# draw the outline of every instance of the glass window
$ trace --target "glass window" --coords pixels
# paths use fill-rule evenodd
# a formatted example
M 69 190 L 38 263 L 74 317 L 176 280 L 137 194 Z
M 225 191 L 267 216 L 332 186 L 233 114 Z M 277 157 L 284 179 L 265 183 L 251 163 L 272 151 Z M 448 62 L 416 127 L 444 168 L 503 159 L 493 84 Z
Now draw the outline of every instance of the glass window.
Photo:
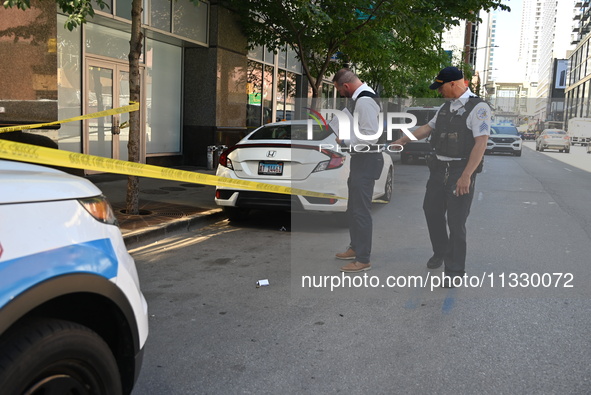
M 128 56 L 130 49 L 129 43 L 130 37 L 130 33 L 116 30 L 98 25 L 89 22 L 85 24 L 86 34 L 86 46 L 88 53 L 128 61 Z
M 264 62 L 273 64 L 274 62 L 274 53 L 271 51 L 266 48 L 268 47 L 265 47 L 264 56 Z
M 285 112 L 285 102 L 286 82 L 285 80 L 286 74 L 285 70 L 278 70 L 277 77 L 277 86 L 276 109 L 276 117 L 275 121 L 279 122 L 280 121 L 287 120 Z
M 273 67 L 268 65 L 264 67 L 263 84 L 263 94 L 262 98 L 263 110 L 263 124 L 269 123 L 273 121 L 272 115 L 274 99 L 273 101 Z
M 103 2 L 109 7 L 106 7 L 103 9 L 100 8 L 95 0 L 92 0 L 91 2 L 92 6 L 95 11 L 99 11 L 107 13 L 112 14 L 113 6 L 113 1 L 111 0 L 103 0 Z
M 286 68 L 287 66 L 287 53 L 285 47 L 283 49 L 278 52 L 278 67 L 282 68 Z
M 285 119 L 290 120 L 295 119 L 296 98 L 297 92 L 297 74 L 293 73 L 287 72 L 286 77 L 285 105 Z
M 301 73 L 302 69 L 301 62 L 297 59 L 296 54 L 296 52 L 290 47 L 288 47 L 287 60 L 287 68 L 292 71 L 299 73 Z
M 151 26 L 164 31 L 171 32 L 172 28 L 171 13 L 172 2 L 169 0 L 151 0 L 151 6 L 150 10 L 151 14 Z
M 146 77 L 146 154 L 165 153 L 176 153 L 181 151 L 181 111 L 182 85 L 181 81 L 182 69 L 182 48 L 148 39 L 146 44 L 147 48 L 146 63 L 147 68 Z
M 255 60 L 263 61 L 263 47 L 261 46 L 256 46 L 256 47 L 250 50 L 248 54 L 248 57 Z M 167 1 L 169 0 L 165 0 Z
M 252 61 L 248 61 L 247 76 L 247 93 L 248 97 L 246 126 L 252 128 L 261 126 L 262 106 L 262 64 Z
M 57 39 L 60 50 L 58 58 L 58 119 L 65 119 L 78 116 L 82 114 L 81 98 L 81 40 L 80 31 L 77 29 L 71 32 L 64 28 L 66 17 L 58 14 L 57 19 Z M 81 121 L 63 123 L 58 132 L 59 149 L 80 153 L 82 148 L 81 137 L 82 136 Z
M 173 18 L 173 33 L 180 36 L 203 43 L 207 43 L 208 17 L 208 4 L 206 3 L 200 2 L 196 5 L 189 0 L 178 0 L 173 2 L 173 7 L 174 11 Z
M 116 16 L 130 20 L 131 20 L 132 0 L 116 0 L 116 8 L 115 13 L 116 11 Z

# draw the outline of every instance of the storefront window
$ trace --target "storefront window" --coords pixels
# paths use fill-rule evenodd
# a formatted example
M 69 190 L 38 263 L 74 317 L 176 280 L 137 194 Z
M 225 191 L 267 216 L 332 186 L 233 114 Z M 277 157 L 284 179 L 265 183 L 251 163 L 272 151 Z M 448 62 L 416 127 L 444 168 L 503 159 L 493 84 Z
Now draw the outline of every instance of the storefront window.
M 66 119 L 78 116 L 82 114 L 81 103 L 81 60 L 80 56 L 81 50 L 81 39 L 79 29 L 72 32 L 64 28 L 66 17 L 58 14 L 57 19 L 58 33 L 57 31 L 58 53 L 58 119 Z M 82 152 L 81 137 L 81 121 L 63 123 L 58 132 L 58 143 L 60 149 L 73 152 Z
M 169 32 L 172 30 L 171 15 L 171 0 L 151 0 L 151 9 L 150 7 L 151 20 L 150 22 L 152 27 L 165 31 Z
M 173 16 L 173 33 L 180 36 L 203 43 L 207 43 L 208 13 L 209 4 L 202 2 L 200 2 L 196 5 L 189 0 L 178 0 L 173 2 L 173 7 L 174 11 Z
M 152 40 L 147 40 L 146 83 L 146 154 L 169 153 L 176 153 L 181 152 L 181 132 L 182 84 L 181 80 L 182 60 L 182 48 Z
M 264 65 L 263 84 L 263 93 L 262 97 L 263 111 L 263 124 L 269 123 L 273 121 L 272 115 L 273 111 L 273 66 Z
M 248 61 L 247 78 L 247 113 L 246 126 L 250 128 L 254 128 L 261 125 L 262 113 L 262 64 L 252 61 Z
M 85 27 L 86 35 L 86 46 L 88 53 L 127 61 L 130 49 L 129 45 L 130 33 L 109 28 L 91 23 L 86 23 Z

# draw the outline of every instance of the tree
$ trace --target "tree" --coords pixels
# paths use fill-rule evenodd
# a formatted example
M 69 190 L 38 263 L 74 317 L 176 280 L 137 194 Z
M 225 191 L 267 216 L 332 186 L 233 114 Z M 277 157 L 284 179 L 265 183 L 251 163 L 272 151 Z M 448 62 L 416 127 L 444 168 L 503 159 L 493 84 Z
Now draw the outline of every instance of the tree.
M 391 93 L 410 93 L 409 87 L 426 75 L 438 71 L 443 58 L 436 43 L 440 32 L 462 20 L 476 20 L 478 10 L 502 9 L 509 10 L 500 0 L 467 0 L 460 2 L 447 0 L 228 0 L 230 7 L 242 16 L 241 21 L 251 46 L 264 45 L 275 51 L 287 45 L 293 49 L 301 62 L 315 98 L 319 96 L 323 78 L 344 65 L 353 62 L 361 68 L 367 77 L 378 78 Z

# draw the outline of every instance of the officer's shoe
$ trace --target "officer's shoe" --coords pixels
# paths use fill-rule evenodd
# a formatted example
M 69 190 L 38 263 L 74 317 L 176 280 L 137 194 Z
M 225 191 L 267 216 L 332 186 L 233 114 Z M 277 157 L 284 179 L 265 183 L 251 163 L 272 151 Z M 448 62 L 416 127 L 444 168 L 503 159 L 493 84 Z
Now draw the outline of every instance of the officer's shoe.
M 427 264 L 427 268 L 431 269 L 435 269 L 440 267 L 443 263 L 443 257 L 440 257 L 436 255 L 434 255 L 428 260 Z
M 343 260 L 351 260 L 356 259 L 356 254 L 354 250 L 350 248 L 348 248 L 345 252 L 341 253 L 337 253 L 335 256 L 335 258 Z

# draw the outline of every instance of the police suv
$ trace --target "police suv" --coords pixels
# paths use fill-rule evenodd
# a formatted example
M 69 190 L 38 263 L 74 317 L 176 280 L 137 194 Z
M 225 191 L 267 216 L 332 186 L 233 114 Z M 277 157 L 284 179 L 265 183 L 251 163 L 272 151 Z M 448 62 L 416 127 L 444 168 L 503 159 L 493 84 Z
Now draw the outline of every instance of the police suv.
M 87 180 L 56 170 L 36 165 L 0 160 L 0 392 L 4 394 L 127 394 L 131 392 L 141 366 L 143 349 L 148 333 L 147 305 L 140 289 L 135 263 L 127 251 L 111 207 L 97 187 Z

